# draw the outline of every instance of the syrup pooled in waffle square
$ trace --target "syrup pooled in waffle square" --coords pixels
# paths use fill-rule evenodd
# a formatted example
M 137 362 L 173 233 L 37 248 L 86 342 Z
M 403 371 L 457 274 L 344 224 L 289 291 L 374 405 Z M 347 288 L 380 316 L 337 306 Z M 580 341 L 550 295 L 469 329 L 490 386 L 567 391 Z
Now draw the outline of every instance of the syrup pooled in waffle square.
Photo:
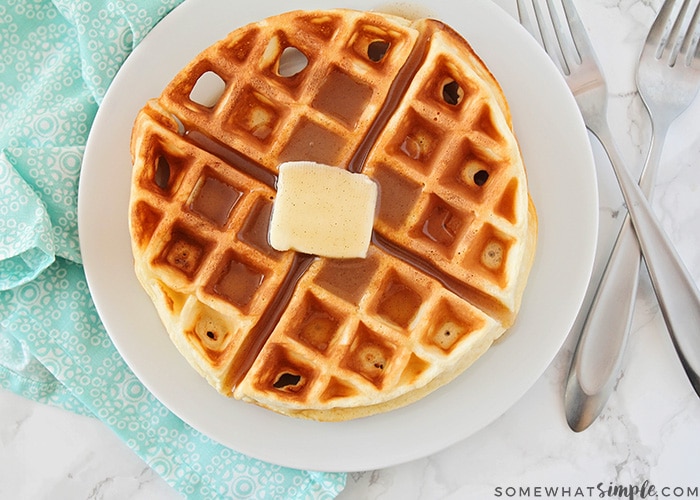
M 498 83 L 464 39 L 443 23 L 347 10 L 289 12 L 242 27 L 204 51 L 174 78 L 159 98 L 149 101 L 137 116 L 132 137 L 133 179 L 130 206 L 130 226 L 136 273 L 179 351 L 220 393 L 288 415 L 326 421 L 345 420 L 383 412 L 418 400 L 464 371 L 512 324 L 519 308 L 534 253 L 536 238 L 536 217 L 507 104 Z M 271 248 L 268 230 L 276 197 L 278 166 L 297 160 L 317 162 L 364 175 L 376 183 L 379 194 L 371 239 L 366 258 L 334 258 Z

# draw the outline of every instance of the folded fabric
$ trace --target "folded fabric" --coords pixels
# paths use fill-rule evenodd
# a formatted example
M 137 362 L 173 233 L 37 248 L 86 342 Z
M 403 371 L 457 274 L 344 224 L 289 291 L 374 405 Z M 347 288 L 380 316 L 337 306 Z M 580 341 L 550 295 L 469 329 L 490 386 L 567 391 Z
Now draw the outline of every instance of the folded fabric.
M 71 411 L 99 418 L 180 493 L 189 498 L 333 498 L 344 488 L 345 475 L 296 470 L 262 462 L 220 445 L 181 421 L 148 392 L 126 365 L 110 341 L 92 303 L 81 263 L 77 225 L 77 188 L 82 157 L 90 125 L 113 77 L 134 46 L 181 0 L 115 1 L 94 2 L 67 0 L 46 1 L 0 0 L 0 53 L 4 54 L 0 64 L 0 386 L 35 401 L 57 405 Z

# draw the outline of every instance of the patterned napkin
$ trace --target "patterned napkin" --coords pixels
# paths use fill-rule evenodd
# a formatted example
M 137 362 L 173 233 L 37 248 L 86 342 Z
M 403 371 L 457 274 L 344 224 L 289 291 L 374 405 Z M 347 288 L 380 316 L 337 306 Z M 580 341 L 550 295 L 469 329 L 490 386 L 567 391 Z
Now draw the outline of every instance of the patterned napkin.
M 57 405 L 80 414 L 95 416 L 104 422 L 177 491 L 189 498 L 334 498 L 344 487 L 346 475 L 300 471 L 264 463 L 220 445 L 185 424 L 157 401 L 129 370 L 110 341 L 92 303 L 81 264 L 77 228 L 77 186 L 84 147 L 93 118 L 108 87 L 124 59 L 149 30 L 182 0 L 54 0 L 0 0 L 0 217 L 0 386 L 36 401 Z

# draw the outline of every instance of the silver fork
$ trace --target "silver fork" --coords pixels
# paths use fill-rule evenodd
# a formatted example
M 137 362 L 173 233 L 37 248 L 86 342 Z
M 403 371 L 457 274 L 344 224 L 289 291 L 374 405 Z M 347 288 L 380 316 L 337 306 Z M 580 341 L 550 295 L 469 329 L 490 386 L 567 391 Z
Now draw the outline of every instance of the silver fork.
M 671 243 L 652 212 L 644 193 L 626 169 L 614 142 L 607 120 L 607 88 L 584 27 L 571 0 L 561 0 L 567 23 L 562 22 L 553 0 L 547 0 L 547 8 L 543 9 L 537 0 L 529 0 L 534 16 L 529 12 L 525 0 L 518 0 L 518 10 L 522 24 L 537 38 L 541 37 L 545 49 L 562 71 L 582 113 L 586 125 L 604 146 L 619 182 L 631 221 L 625 222 L 581 331 L 567 381 L 565 404 L 567 421 L 574 431 L 584 430 L 597 418 L 616 382 L 630 326 L 639 270 L 639 252 L 641 248 L 666 325 L 681 362 L 696 393 L 700 396 L 700 293 Z M 688 104 L 696 92 L 687 89 L 682 99 L 686 103 L 674 104 L 674 112 L 660 111 L 654 97 L 663 78 L 683 81 L 697 70 L 700 60 L 697 47 L 697 38 L 689 37 L 688 43 L 671 44 L 673 54 L 681 53 L 690 69 L 662 68 L 664 62 L 654 63 L 655 71 L 645 55 L 639 73 L 645 101 L 655 121 L 655 135 L 646 164 L 657 165 L 662 143 L 669 125 Z M 663 56 L 666 43 L 661 43 L 662 32 L 669 36 L 666 26 L 675 1 L 667 0 L 652 31 L 649 42 Z M 645 191 L 649 191 L 653 182 L 655 165 L 644 174 L 643 184 Z M 689 86 L 684 83 L 667 94 L 670 102 L 679 102 L 682 98 L 670 96 Z M 665 76 L 649 77 L 654 71 L 664 72 Z M 683 13 L 687 10 L 690 0 L 684 0 Z M 692 23 L 698 23 L 697 8 Z M 551 29 L 547 29 L 546 19 L 551 19 Z M 680 23 L 674 30 L 674 39 L 680 28 Z
M 566 399 L 567 417 L 573 429 L 580 430 L 587 428 L 601 412 L 621 368 L 623 354 L 630 328 L 639 275 L 640 257 L 639 247 L 630 219 L 626 216 L 583 327 L 567 382 Z M 689 1 L 666 0 L 648 34 L 637 68 L 637 86 L 652 119 L 652 138 L 639 185 L 647 198 L 651 196 L 666 135 L 672 123 L 693 101 L 700 87 L 700 64 L 693 62 L 697 48 L 697 38 L 693 39 L 694 28 L 699 28 L 700 3 L 692 14 Z M 603 368 L 596 372 L 592 367 L 600 364 L 591 362 L 605 352 Z

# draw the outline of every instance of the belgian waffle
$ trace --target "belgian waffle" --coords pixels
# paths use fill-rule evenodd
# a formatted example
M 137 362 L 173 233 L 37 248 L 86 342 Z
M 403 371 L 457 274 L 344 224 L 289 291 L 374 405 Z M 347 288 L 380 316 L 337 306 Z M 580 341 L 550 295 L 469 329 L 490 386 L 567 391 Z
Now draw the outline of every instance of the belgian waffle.
M 185 358 L 221 393 L 289 415 L 320 420 L 345 420 L 393 409 L 420 398 L 457 376 L 490 347 L 515 320 L 534 254 L 537 222 L 506 100 L 496 80 L 464 39 L 443 23 L 427 19 L 412 21 L 379 13 L 335 10 L 289 12 L 240 28 L 204 51 L 176 76 L 159 97 L 148 102 L 136 118 L 132 136 L 133 177 L 129 218 L 137 277 L 153 301 L 171 338 Z M 310 160 L 365 174 L 378 183 L 380 198 L 370 248 L 365 259 L 332 259 L 271 248 L 267 235 L 279 164 L 295 160 Z M 197 96 L 207 80 L 213 83 L 203 99 Z

